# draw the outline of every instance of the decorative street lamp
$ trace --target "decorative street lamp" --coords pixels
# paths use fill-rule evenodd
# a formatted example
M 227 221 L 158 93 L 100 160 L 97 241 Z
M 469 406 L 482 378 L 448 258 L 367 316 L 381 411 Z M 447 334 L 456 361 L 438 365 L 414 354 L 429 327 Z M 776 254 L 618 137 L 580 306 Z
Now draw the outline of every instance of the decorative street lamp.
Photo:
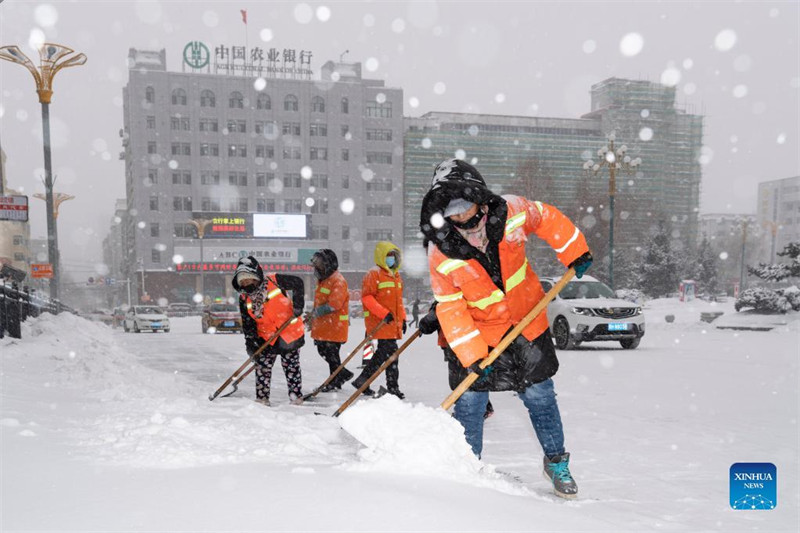
M 200 281 L 201 279 L 200 293 L 205 301 L 204 267 L 204 253 L 203 246 L 205 230 L 207 225 L 213 223 L 212 219 L 195 218 L 197 219 L 190 219 L 189 223 L 195 227 L 197 235 L 200 241 Z
M 53 193 L 53 215 L 55 220 L 57 221 L 59 213 L 59 209 L 60 205 L 64 202 L 75 198 L 75 196 L 73 195 L 57 192 L 59 193 Z M 38 199 L 42 200 L 47 201 L 47 195 L 40 193 L 35 193 L 33 196 Z
M 627 146 L 623 145 L 615 149 L 615 133 L 610 133 L 607 138 L 609 144 L 596 151 L 600 161 L 589 160 L 584 162 L 583 169 L 587 172 L 593 172 L 596 176 L 604 166 L 609 169 L 609 205 L 610 209 L 609 232 L 609 286 L 614 289 L 613 266 L 614 236 L 614 206 L 616 190 L 616 170 L 631 172 L 638 168 L 642 161 L 639 157 L 632 159 L 627 153 Z
M 59 44 L 49 43 L 43 43 L 39 49 L 40 63 L 38 69 L 33 63 L 18 47 L 13 45 L 0 47 L 0 58 L 23 66 L 29 70 L 35 80 L 42 111 L 46 201 L 47 205 L 48 259 L 52 266 L 53 276 L 50 286 L 50 297 L 54 300 L 58 299 L 59 291 L 60 270 L 58 260 L 58 250 L 57 227 L 55 217 L 57 207 L 54 202 L 53 191 L 49 114 L 49 106 L 53 92 L 53 80 L 56 74 L 63 68 L 82 65 L 87 62 L 87 57 L 82 53 L 68 57 L 75 51 Z

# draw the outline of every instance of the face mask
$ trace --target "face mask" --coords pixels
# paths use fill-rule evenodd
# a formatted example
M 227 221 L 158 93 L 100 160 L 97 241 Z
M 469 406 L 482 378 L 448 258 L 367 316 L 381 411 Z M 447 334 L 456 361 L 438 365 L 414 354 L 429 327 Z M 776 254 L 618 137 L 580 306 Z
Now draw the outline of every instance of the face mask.
M 245 293 L 250 294 L 256 291 L 258 287 L 258 284 L 252 284 L 250 285 L 244 286 L 240 286 L 240 291 Z
M 476 213 L 470 218 L 462 222 L 457 222 L 450 219 L 450 223 L 454 226 L 460 229 L 467 230 L 472 229 L 478 226 L 485 214 L 481 209 L 478 209 Z
M 390 269 L 395 267 L 396 262 L 395 257 L 393 256 L 387 256 L 386 260 L 386 264 Z

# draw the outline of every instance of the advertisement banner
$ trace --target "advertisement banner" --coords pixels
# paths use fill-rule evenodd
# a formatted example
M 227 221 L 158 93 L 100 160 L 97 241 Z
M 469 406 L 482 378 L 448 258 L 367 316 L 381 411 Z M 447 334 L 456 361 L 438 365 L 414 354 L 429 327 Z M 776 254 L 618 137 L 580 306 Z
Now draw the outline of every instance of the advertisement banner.
M 0 220 L 27 222 L 28 220 L 28 197 L 23 195 L 10 195 L 6 196 L 0 196 Z

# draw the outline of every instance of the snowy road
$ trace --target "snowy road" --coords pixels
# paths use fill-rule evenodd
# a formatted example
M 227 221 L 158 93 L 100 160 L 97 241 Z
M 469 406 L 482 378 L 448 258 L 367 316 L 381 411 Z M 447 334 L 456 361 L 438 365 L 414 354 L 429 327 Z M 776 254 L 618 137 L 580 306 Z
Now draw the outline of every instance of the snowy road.
M 580 500 L 567 502 L 553 498 L 541 474 L 541 452 L 521 403 L 511 394 L 494 394 L 495 416 L 487 422 L 483 461 L 520 478 L 522 483 L 472 464 L 448 419 L 433 410 L 447 394 L 445 365 L 433 338 L 419 339 L 401 360 L 401 387 L 407 395 L 406 403 L 390 398 L 356 404 L 340 421 L 355 433 L 366 431 L 380 440 L 378 450 L 366 450 L 331 417 L 313 415 L 314 411 L 330 413 L 347 397 L 344 393 L 320 395 L 319 401 L 301 407 L 289 406 L 282 372 L 278 368 L 273 377 L 273 409 L 254 404 L 252 379 L 247 379 L 236 396 L 209 402 L 206 397 L 244 360 L 241 335 L 202 335 L 198 318 L 174 319 L 170 334 L 127 334 L 66 316 L 35 322 L 22 342 L 1 341 L 2 530 L 196 531 L 203 530 L 452 531 L 651 531 L 743 530 L 790 531 L 798 530 L 798 330 L 793 327 L 766 333 L 721 331 L 697 321 L 699 314 L 677 306 L 678 321 L 668 325 L 655 310 L 648 317 L 648 332 L 638 350 L 626 351 L 609 344 L 560 353 L 561 367 L 556 382 L 574 474 L 581 488 Z M 778 507 L 771 512 L 732 511 L 728 504 L 728 469 L 734 462 L 774 462 L 778 470 Z M 309 344 L 300 354 L 306 392 L 326 378 L 326 367 Z M 356 320 L 352 330 L 359 333 L 364 326 Z

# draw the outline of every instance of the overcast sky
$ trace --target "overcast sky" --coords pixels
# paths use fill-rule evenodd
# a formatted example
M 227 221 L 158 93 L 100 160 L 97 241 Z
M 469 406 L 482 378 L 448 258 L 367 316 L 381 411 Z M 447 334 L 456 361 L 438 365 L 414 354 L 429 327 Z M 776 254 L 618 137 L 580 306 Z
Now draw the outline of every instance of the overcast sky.
M 58 175 L 56 190 L 76 195 L 76 199 L 63 205 L 58 223 L 62 254 L 68 265 L 93 264 L 101 259 L 100 243 L 107 233 L 115 198 L 124 197 L 124 164 L 118 160 L 122 124 L 122 87 L 127 83 L 127 54 L 130 47 L 166 49 L 169 70 L 181 70 L 181 52 L 187 41 L 200 40 L 210 45 L 244 45 L 246 31 L 250 46 L 312 50 L 312 69 L 348 50 L 345 60 L 363 62 L 365 77 L 379 78 L 405 91 L 405 116 L 418 116 L 429 111 L 464 111 L 508 115 L 577 117 L 589 111 L 589 86 L 611 76 L 676 83 L 679 104 L 705 116 L 702 212 L 755 212 L 757 182 L 799 175 L 798 132 L 800 85 L 798 34 L 800 30 L 798 2 L 465 2 L 304 2 L 52 1 L 5 0 L 0 3 L 0 45 L 17 44 L 33 58 L 39 57 L 29 43 L 43 39 L 67 45 L 89 56 L 88 64 L 58 73 L 51 110 L 54 172 Z M 29 194 L 42 191 L 41 115 L 32 79 L 25 69 L 0 60 L 0 143 L 7 154 L 8 184 Z M 44 202 L 32 200 L 32 237 L 46 235 Z M 247 9 L 249 26 L 243 25 L 239 9 Z

